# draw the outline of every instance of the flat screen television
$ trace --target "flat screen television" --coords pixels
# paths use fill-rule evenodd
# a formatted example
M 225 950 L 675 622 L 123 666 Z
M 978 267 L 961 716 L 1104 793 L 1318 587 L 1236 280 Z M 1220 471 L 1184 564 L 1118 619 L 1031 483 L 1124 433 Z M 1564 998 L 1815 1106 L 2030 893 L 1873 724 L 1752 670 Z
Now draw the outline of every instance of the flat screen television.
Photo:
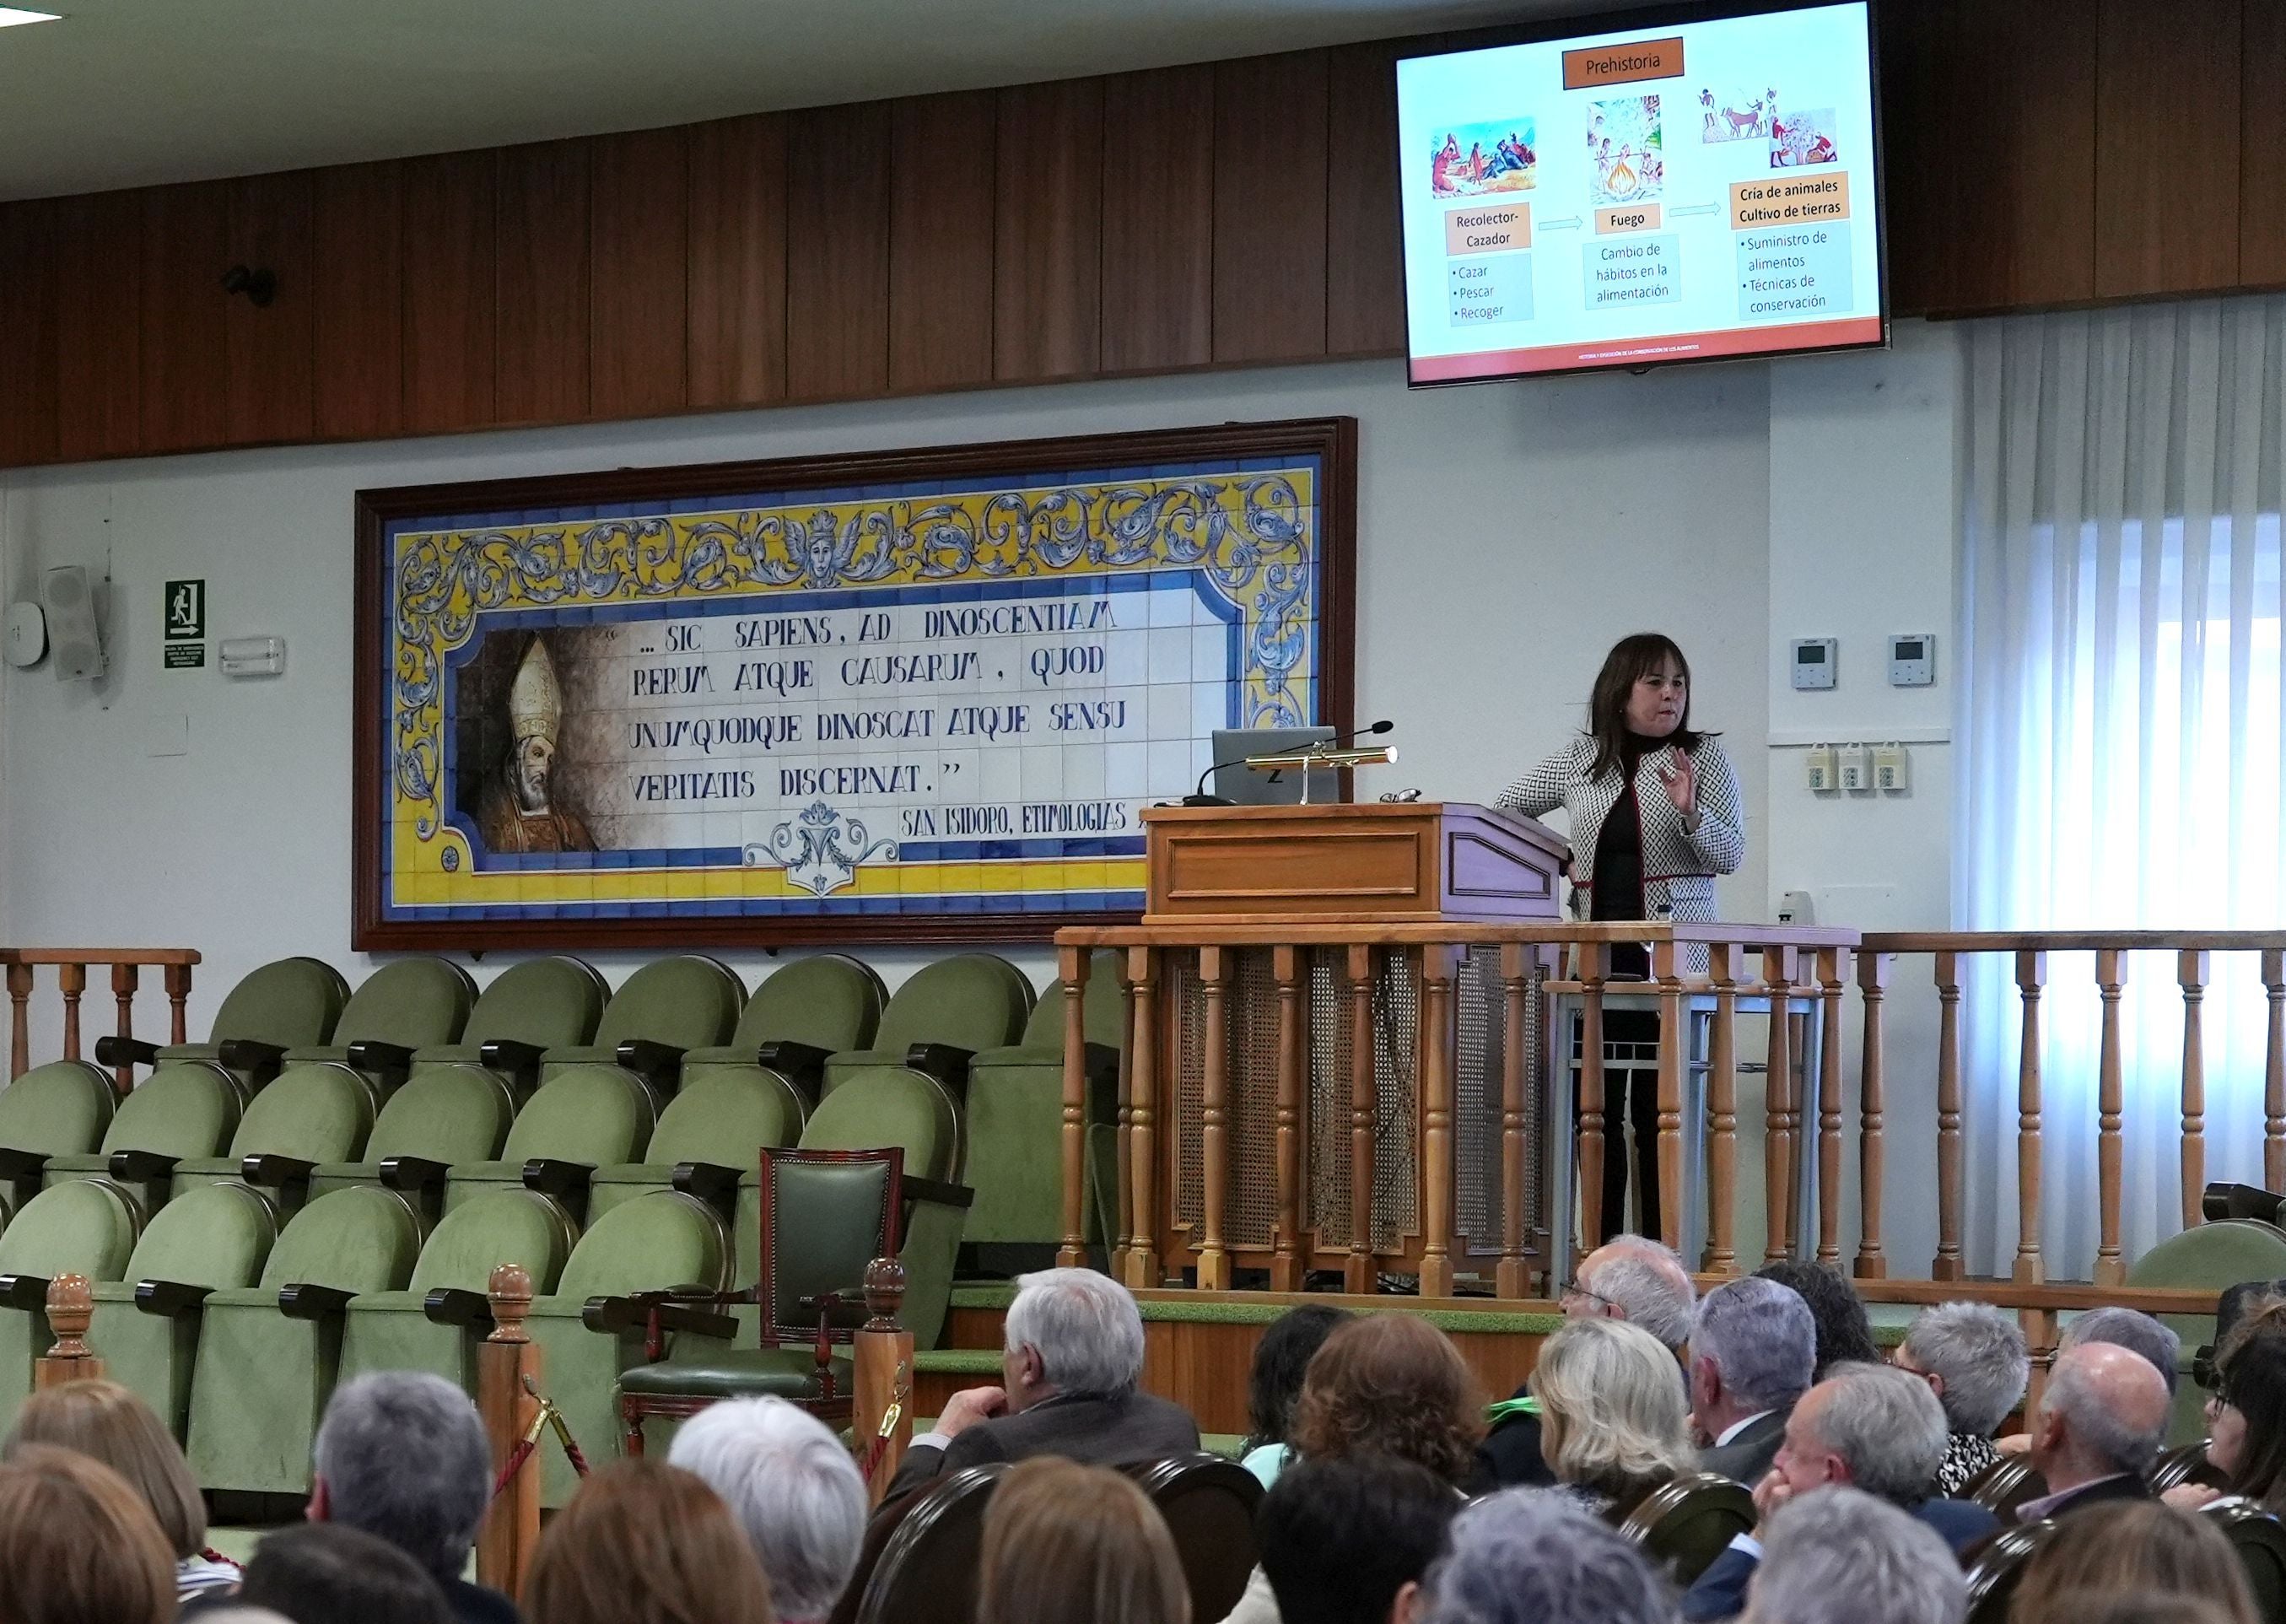
M 1397 67 L 1409 379 L 1415 386 L 1883 344 L 1886 339 L 1882 205 L 1871 4 L 1851 2 L 1630 14 L 1510 43 L 1403 59 Z

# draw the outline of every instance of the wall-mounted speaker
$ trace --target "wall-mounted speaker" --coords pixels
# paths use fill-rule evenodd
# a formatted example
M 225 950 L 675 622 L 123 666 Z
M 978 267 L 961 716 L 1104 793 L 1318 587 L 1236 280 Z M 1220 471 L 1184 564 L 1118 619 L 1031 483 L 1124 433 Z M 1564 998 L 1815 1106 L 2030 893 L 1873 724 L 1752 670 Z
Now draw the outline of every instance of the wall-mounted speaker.
M 105 656 L 97 619 L 93 587 L 86 567 L 79 565 L 59 565 L 43 572 L 42 595 L 47 616 L 49 641 L 59 681 L 92 680 L 103 675 Z

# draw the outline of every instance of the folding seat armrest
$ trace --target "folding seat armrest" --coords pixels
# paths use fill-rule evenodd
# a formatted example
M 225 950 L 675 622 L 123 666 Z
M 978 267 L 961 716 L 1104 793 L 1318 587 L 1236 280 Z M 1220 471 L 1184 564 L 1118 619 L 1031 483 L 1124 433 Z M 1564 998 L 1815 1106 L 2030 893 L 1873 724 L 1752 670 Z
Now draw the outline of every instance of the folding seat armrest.
M 284 1284 L 279 1290 L 280 1313 L 289 1318 L 311 1320 L 343 1313 L 354 1295 L 347 1290 L 314 1282 Z
M 384 1187 L 406 1194 L 422 1194 L 443 1186 L 449 1174 L 449 1165 L 440 1162 L 415 1156 L 400 1155 L 385 1158 L 379 1165 L 379 1180 Z
M 817 1316 L 824 1323 L 837 1328 L 857 1329 L 866 1324 L 871 1315 L 864 1302 L 862 1287 L 853 1285 L 840 1290 L 797 1299 L 796 1306 L 803 1314 Z
M 539 1046 L 508 1039 L 494 1039 L 483 1044 L 478 1052 L 483 1065 L 507 1076 L 520 1090 L 529 1090 L 537 1081 L 544 1052 Z
M 150 1151 L 129 1149 L 114 1152 L 109 1159 L 108 1171 L 113 1179 L 122 1183 L 151 1184 L 168 1179 L 180 1159 Z
M 0 1147 L 0 1180 L 18 1183 L 40 1179 L 50 1158 L 45 1153 L 14 1147 Z
M 655 1343 L 660 1332 L 685 1331 L 727 1339 L 736 1335 L 736 1320 L 715 1308 L 721 1295 L 696 1286 L 625 1296 L 589 1297 L 582 1306 L 581 1320 L 588 1329 L 612 1335 L 641 1329 Z
M 936 1078 L 957 1094 L 965 1096 L 968 1080 L 969 1066 L 975 1051 L 938 1043 L 916 1043 L 909 1047 L 903 1063 L 909 1068 Z
M 247 1155 L 241 1163 L 240 1176 L 244 1182 L 257 1188 L 283 1191 L 298 1190 L 305 1193 L 317 1163 L 276 1153 L 258 1153 Z
M 138 1282 L 133 1301 L 140 1312 L 172 1318 L 178 1318 L 201 1307 L 214 1288 L 170 1281 L 152 1280 Z
M 645 1039 L 629 1039 L 622 1042 L 614 1052 L 618 1064 L 638 1074 L 652 1085 L 654 1092 L 662 1096 L 671 1095 L 675 1088 L 684 1049 Z
M 39 1312 L 44 1309 L 50 1281 L 44 1278 L 21 1274 L 0 1275 L 0 1307 L 31 1312 Z
M 975 1193 L 973 1188 L 921 1178 L 908 1176 L 902 1179 L 902 1193 L 907 1200 L 965 1209 L 973 1206 Z
M 756 1063 L 776 1072 L 814 1100 L 821 1089 L 824 1067 L 832 1051 L 789 1040 L 777 1040 L 760 1045 L 756 1052 Z
M 674 1189 L 695 1196 L 729 1215 L 734 1208 L 742 1175 L 738 1169 L 707 1163 L 690 1162 L 676 1164 L 670 1177 Z
M 584 1198 L 590 1186 L 595 1170 L 594 1165 L 554 1158 L 536 1157 L 526 1161 L 522 1171 L 522 1181 L 525 1188 L 561 1200 L 569 1197 Z
M 414 1060 L 414 1050 L 402 1045 L 368 1039 L 351 1044 L 347 1048 L 347 1057 L 351 1066 L 392 1087 L 401 1084 L 409 1074 Z
M 146 1040 L 107 1035 L 98 1037 L 95 1047 L 96 1060 L 104 1068 L 114 1069 L 124 1065 L 156 1066 L 159 1056 L 159 1045 Z
M 281 1069 L 286 1053 L 285 1047 L 248 1039 L 233 1039 L 219 1045 L 218 1054 L 223 1064 L 232 1070 L 248 1075 L 258 1085 L 273 1079 Z
M 429 1292 L 422 1305 L 424 1315 L 434 1323 L 469 1328 L 489 1328 L 494 1323 L 489 1299 L 485 1293 L 461 1289 L 438 1288 Z

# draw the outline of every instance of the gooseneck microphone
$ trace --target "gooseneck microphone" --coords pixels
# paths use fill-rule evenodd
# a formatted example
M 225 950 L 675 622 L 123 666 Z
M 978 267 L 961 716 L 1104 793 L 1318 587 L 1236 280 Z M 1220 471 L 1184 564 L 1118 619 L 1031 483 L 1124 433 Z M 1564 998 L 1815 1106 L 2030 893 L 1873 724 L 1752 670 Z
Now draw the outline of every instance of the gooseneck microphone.
M 1206 785 L 1213 775 L 1226 768 L 1242 765 L 1257 753 L 1249 753 L 1246 755 L 1212 763 L 1201 776 L 1194 792 L 1185 797 L 1179 804 L 1186 807 L 1210 807 L 1230 806 L 1237 804 L 1228 798 L 1206 792 Z M 1361 737 L 1383 735 L 1394 731 L 1395 722 L 1388 719 L 1383 719 L 1347 732 L 1336 734 L 1328 745 L 1336 745 Z

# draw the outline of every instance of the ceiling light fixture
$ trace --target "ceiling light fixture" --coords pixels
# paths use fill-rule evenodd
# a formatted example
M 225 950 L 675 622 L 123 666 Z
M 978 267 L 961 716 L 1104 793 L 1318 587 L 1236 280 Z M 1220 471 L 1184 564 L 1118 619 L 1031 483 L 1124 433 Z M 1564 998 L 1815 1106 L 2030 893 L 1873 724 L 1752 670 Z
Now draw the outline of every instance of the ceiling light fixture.
M 0 5 L 0 28 L 4 28 L 63 20 L 57 14 Z

